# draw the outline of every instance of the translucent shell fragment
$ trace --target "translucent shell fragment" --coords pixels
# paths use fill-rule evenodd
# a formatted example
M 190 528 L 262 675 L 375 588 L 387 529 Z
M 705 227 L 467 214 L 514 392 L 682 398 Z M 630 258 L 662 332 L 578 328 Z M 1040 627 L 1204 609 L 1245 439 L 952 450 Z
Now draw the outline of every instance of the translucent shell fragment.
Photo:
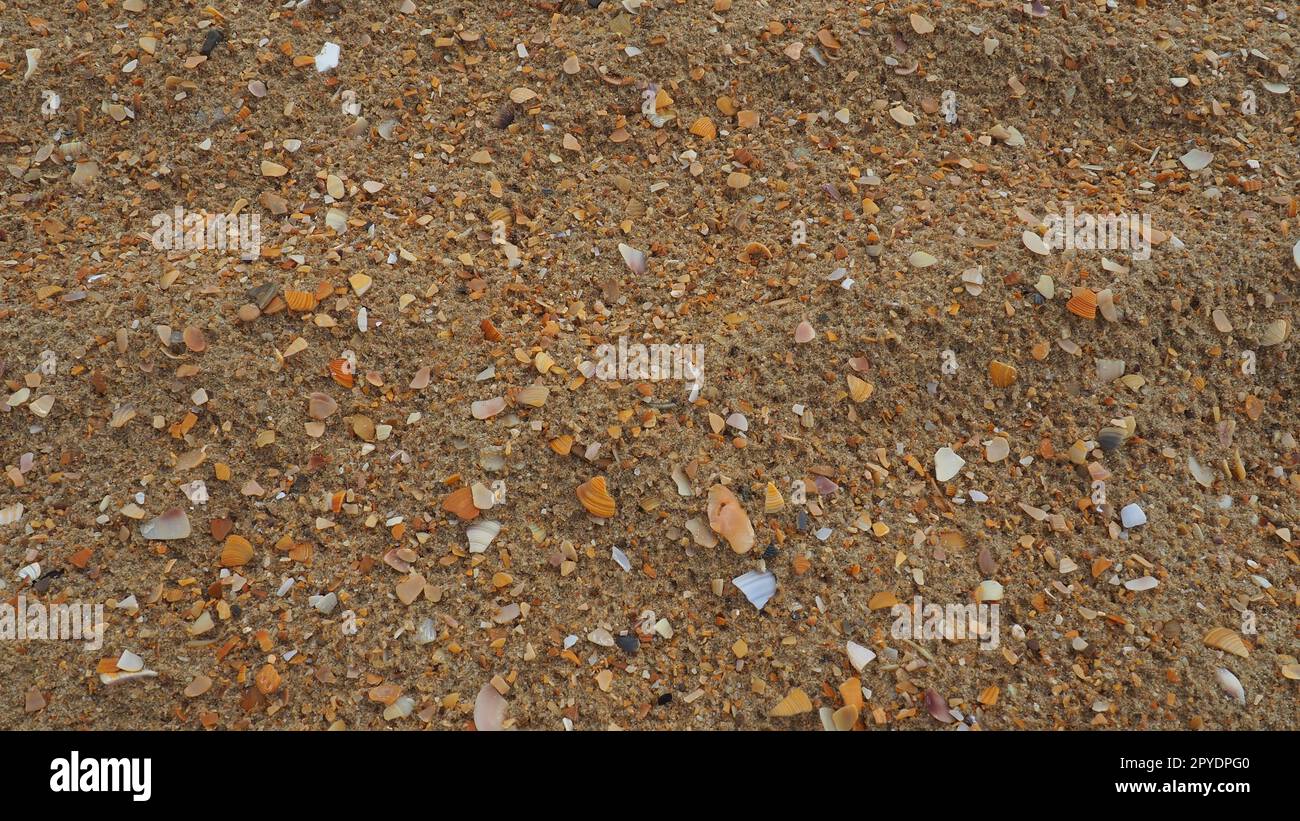
M 755 540 L 755 533 L 748 515 L 734 494 L 725 486 L 718 484 L 711 487 L 709 491 L 707 513 L 710 528 L 726 540 L 734 552 L 742 554 L 752 550 Z

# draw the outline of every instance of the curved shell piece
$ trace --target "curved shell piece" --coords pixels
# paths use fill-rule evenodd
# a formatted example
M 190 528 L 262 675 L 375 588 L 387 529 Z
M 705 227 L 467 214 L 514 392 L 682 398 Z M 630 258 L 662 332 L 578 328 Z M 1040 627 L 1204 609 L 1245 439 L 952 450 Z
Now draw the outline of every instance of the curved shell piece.
M 769 572 L 763 572 L 751 571 L 733 579 L 733 583 L 757 609 L 761 610 L 776 592 L 777 582 L 775 575 Z
M 1205 636 L 1203 640 L 1207 646 L 1214 647 L 1244 658 L 1249 657 L 1249 647 L 1241 636 L 1228 628 L 1217 627 L 1210 630 Z
M 462 487 L 448 495 L 444 500 L 442 507 L 467 522 L 479 516 L 480 511 L 475 505 L 473 499 L 473 490 L 469 487 Z
M 1096 293 L 1085 287 L 1074 288 L 1071 297 L 1067 304 L 1067 309 L 1077 316 L 1090 320 L 1095 319 L 1098 305 L 1098 299 Z
M 1240 706 L 1246 706 L 1246 698 L 1244 688 L 1239 679 L 1230 671 L 1225 668 L 1219 668 L 1216 672 L 1215 677 L 1216 681 L 1222 690 L 1228 695 L 1232 697 Z
M 314 293 L 305 291 L 287 290 L 284 295 L 285 301 L 289 309 L 295 311 L 304 312 L 312 310 L 317 306 L 318 301 Z
M 470 553 L 481 553 L 485 552 L 493 540 L 499 533 L 501 529 L 500 523 L 492 520 L 482 519 L 469 526 L 466 532 Z
M 584 507 L 591 515 L 602 518 L 614 517 L 616 510 L 615 501 L 608 491 L 605 476 L 597 476 L 579 485 L 576 491 L 576 495 Z
M 726 487 L 720 484 L 716 484 L 710 487 L 707 510 L 709 525 L 712 530 L 725 538 L 734 552 L 743 554 L 752 549 L 755 541 L 755 533 L 748 515 L 734 494 Z
M 491 684 L 485 684 L 481 689 L 476 697 L 474 709 L 474 719 L 475 729 L 480 732 L 502 730 L 507 707 L 507 703 Z
M 789 717 L 813 711 L 810 698 L 804 691 L 795 687 L 791 692 L 768 713 L 773 717 Z
M 764 507 L 765 513 L 770 514 L 778 512 L 785 507 L 785 502 L 777 486 L 772 482 L 768 482 L 765 492 L 765 503 Z
M 1290 322 L 1285 319 L 1279 319 L 1270 323 L 1265 329 L 1260 339 L 1260 345 L 1263 347 L 1270 347 L 1280 344 L 1288 337 L 1290 329 Z

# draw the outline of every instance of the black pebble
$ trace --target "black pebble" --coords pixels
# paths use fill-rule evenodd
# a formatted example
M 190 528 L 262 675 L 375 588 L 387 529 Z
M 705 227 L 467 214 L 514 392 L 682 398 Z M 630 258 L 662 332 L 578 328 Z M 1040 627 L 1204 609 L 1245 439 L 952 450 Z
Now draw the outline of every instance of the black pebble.
M 658 702 L 659 705 L 665 705 L 671 702 L 673 697 L 671 693 L 665 693 L 659 697 Z
M 209 29 L 206 34 L 202 45 L 199 52 L 204 56 L 210 56 L 212 52 L 225 38 L 224 32 L 219 29 Z

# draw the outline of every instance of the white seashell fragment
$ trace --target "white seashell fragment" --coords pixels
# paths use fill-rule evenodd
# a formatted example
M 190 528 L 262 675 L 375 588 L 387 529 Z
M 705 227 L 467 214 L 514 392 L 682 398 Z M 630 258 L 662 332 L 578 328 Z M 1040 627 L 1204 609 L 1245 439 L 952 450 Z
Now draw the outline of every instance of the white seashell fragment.
M 614 561 L 626 572 L 631 572 L 631 563 L 626 553 L 616 546 L 611 548 L 611 554 Z
M 432 618 L 425 618 L 418 627 L 414 635 L 414 639 L 417 645 L 423 646 L 431 643 L 436 640 L 437 636 L 436 626 Z
M 308 598 L 309 605 L 323 614 L 328 616 L 338 604 L 338 597 L 334 592 L 330 592 L 324 595 L 313 595 Z
M 136 654 L 128 650 L 123 652 L 116 663 L 119 670 L 126 672 L 138 672 L 144 669 L 144 664 L 143 659 Z
M 937 481 L 942 482 L 948 481 L 956 476 L 965 464 L 965 460 L 961 457 L 948 446 L 944 446 L 936 451 L 934 455 L 935 465 L 935 476 Z
M 1209 488 L 1213 486 L 1215 478 L 1214 472 L 1204 467 L 1193 457 L 1189 455 L 1188 460 L 1188 467 L 1191 474 L 1198 484 L 1204 487 Z
M 338 66 L 340 55 L 340 47 L 336 44 L 328 41 L 323 44 L 321 51 L 315 57 L 315 66 L 318 72 L 324 73 Z
M 143 538 L 151 540 L 172 540 L 188 538 L 191 532 L 191 526 L 187 514 L 179 508 L 173 508 L 141 525 L 140 533 Z
M 846 644 L 846 651 L 849 657 L 850 663 L 860 673 L 877 655 L 868 648 L 861 646 L 849 640 Z
M 741 590 L 749 601 L 758 609 L 762 610 L 765 605 L 776 592 L 777 584 L 775 575 L 769 572 L 763 572 L 751 571 L 733 579 L 733 584 Z
M 1026 248 L 1033 253 L 1046 256 L 1051 252 L 1043 238 L 1033 231 L 1025 230 L 1022 234 L 1022 241 Z
M 1179 161 L 1190 171 L 1198 171 L 1203 169 L 1210 165 L 1214 158 L 1214 154 L 1200 149 L 1193 149 L 1179 157 Z
M 975 591 L 975 598 L 978 603 L 1002 601 L 1004 593 L 1003 586 L 998 582 L 994 580 L 983 580 L 977 587 Z
M 1153 589 L 1158 586 L 1158 580 L 1151 576 L 1145 576 L 1135 579 L 1129 580 L 1124 583 L 1124 587 L 1128 590 L 1136 592 L 1140 592 Z
M 1136 503 L 1131 503 L 1121 509 L 1121 522 L 1125 528 L 1133 528 L 1147 524 L 1147 516 L 1141 507 Z
M 495 521 L 482 519 L 475 522 L 467 528 L 466 534 L 469 544 L 470 553 L 484 553 L 492 541 L 499 533 L 502 525 Z
M 646 274 L 647 269 L 647 261 L 645 253 L 624 243 L 620 243 L 618 249 L 625 263 L 631 272 L 638 275 Z
M 687 521 L 685 524 L 686 529 L 690 532 L 696 544 L 708 548 L 716 547 L 718 543 L 717 537 L 713 533 L 707 522 L 701 517 L 697 516 Z
M 1230 696 L 1241 706 L 1245 706 L 1246 702 L 1244 687 L 1238 678 L 1230 671 L 1225 668 L 1219 668 L 1215 674 L 1215 679 L 1219 686 L 1226 694 Z
M 689 497 L 693 496 L 693 489 L 688 478 L 680 466 L 674 466 L 671 477 L 676 485 L 678 494 L 683 497 Z

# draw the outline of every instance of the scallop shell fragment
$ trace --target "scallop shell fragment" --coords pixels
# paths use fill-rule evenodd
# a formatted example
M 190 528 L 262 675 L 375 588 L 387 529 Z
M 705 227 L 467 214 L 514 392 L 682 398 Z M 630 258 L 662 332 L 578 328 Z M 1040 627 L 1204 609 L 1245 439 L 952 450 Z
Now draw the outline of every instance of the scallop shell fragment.
M 850 374 L 846 376 L 850 397 L 856 403 L 860 403 L 866 401 L 874 392 L 874 385 L 871 383 Z
M 1073 289 L 1071 298 L 1067 303 L 1067 309 L 1072 313 L 1085 319 L 1094 320 L 1096 316 L 1098 303 L 1097 294 L 1089 288 L 1081 287 Z
M 725 485 L 715 484 L 709 490 L 707 512 L 709 527 L 726 540 L 734 552 L 743 554 L 752 549 L 755 541 L 755 532 L 748 515 L 735 495 Z
M 788 695 L 769 712 L 770 717 L 790 717 L 810 712 L 813 708 L 811 701 L 807 694 L 800 688 L 793 688 Z
M 604 476 L 597 476 L 578 486 L 575 493 L 585 509 L 593 516 L 601 518 L 608 518 L 614 516 L 616 512 L 616 506 L 615 501 L 608 491 L 606 480 Z
M 1210 630 L 1202 639 L 1204 644 L 1244 658 L 1249 656 L 1250 648 L 1243 638 L 1235 632 L 1227 628 L 1217 627 Z

